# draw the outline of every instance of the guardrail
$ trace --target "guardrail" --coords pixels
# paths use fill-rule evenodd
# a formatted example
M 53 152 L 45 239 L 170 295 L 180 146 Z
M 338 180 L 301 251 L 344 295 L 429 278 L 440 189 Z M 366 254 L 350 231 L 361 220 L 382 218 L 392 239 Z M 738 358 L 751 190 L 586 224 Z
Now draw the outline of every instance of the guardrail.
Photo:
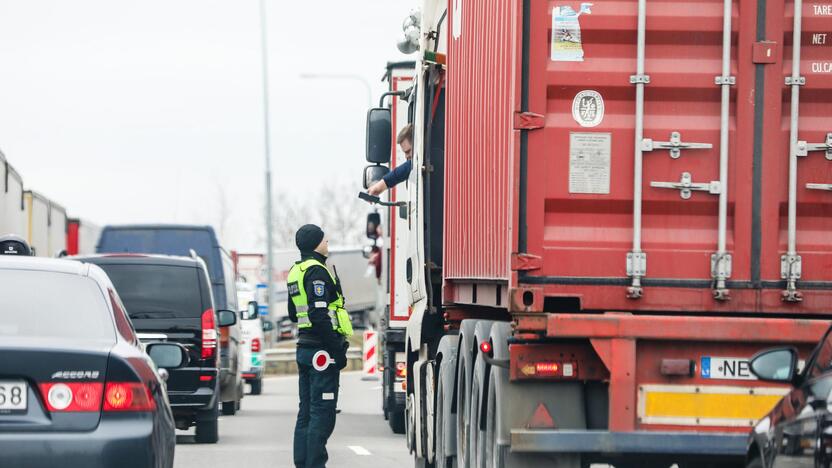
M 267 374 L 292 374 L 297 373 L 297 366 L 295 358 L 296 348 L 273 348 L 264 351 L 264 357 L 265 369 Z M 362 352 L 360 348 L 356 347 L 350 347 L 347 352 L 347 365 L 344 371 L 359 370 L 362 368 Z
M 265 362 L 277 362 L 294 361 L 296 350 L 293 348 L 276 348 L 265 350 Z M 360 348 L 356 347 L 350 347 L 347 352 L 347 359 L 362 359 L 362 352 Z

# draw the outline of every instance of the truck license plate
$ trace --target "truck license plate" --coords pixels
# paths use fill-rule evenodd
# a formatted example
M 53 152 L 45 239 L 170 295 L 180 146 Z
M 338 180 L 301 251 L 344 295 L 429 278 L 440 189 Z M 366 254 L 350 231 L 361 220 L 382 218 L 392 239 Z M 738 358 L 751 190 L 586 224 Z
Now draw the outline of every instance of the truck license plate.
M 759 380 L 750 372 L 750 365 L 747 358 L 719 357 L 703 356 L 701 359 L 701 369 L 700 374 L 703 379 L 726 380 Z
M 27 395 L 28 391 L 26 383 L 18 380 L 12 381 L 4 380 L 0 380 L 0 413 L 15 411 L 25 411 L 27 408 Z

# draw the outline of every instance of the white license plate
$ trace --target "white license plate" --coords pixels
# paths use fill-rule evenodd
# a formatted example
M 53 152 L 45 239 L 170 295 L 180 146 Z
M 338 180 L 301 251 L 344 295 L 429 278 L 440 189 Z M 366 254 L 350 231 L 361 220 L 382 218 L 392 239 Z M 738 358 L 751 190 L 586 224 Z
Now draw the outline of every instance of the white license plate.
M 724 380 L 759 380 L 750 372 L 750 365 L 747 358 L 719 357 L 703 356 L 700 361 L 700 376 L 705 379 Z
M 0 412 L 19 411 L 25 411 L 27 408 L 27 392 L 28 394 L 27 384 L 23 381 L 18 380 L 12 381 L 4 380 L 0 380 Z

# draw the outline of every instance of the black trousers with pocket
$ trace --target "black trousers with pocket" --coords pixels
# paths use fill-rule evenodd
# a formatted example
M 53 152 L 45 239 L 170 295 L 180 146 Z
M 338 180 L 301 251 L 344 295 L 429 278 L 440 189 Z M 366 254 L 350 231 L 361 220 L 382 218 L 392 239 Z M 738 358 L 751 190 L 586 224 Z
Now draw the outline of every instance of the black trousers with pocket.
M 333 431 L 335 424 L 340 372 L 334 363 L 322 371 L 315 370 L 312 366 L 312 358 L 319 349 L 308 347 L 298 347 L 296 354 L 299 377 L 299 410 L 294 433 L 294 463 L 297 468 L 324 468 L 328 458 L 326 443 Z

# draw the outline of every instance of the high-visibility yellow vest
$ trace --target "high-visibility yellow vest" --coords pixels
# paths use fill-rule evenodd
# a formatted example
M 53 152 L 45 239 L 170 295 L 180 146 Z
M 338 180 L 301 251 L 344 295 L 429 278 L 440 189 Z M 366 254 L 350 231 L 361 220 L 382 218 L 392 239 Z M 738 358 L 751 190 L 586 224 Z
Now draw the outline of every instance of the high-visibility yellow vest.
M 348 311 L 344 307 L 344 298 L 337 288 L 338 280 L 323 263 L 315 259 L 308 259 L 294 264 L 289 271 L 287 282 L 289 286 L 289 293 L 295 306 L 299 329 L 311 328 L 312 324 L 308 314 L 310 306 L 304 285 L 305 272 L 312 266 L 319 266 L 325 269 L 336 286 L 337 299 L 329 303 L 322 301 L 313 304 L 314 308 L 327 308 L 329 317 L 332 324 L 333 330 L 346 337 L 352 336 L 353 331 Z

